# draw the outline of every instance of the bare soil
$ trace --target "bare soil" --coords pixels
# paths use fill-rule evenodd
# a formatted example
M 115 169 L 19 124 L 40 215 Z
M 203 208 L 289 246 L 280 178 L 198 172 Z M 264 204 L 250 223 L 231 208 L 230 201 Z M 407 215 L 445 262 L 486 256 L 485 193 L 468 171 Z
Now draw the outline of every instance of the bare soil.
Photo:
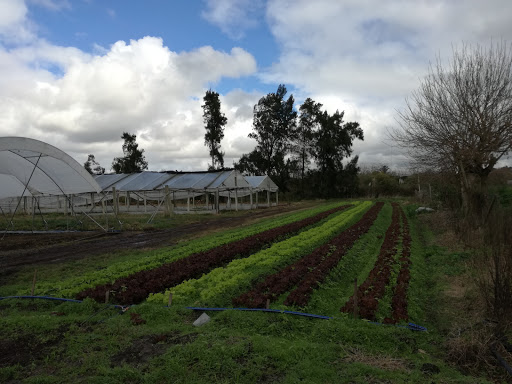
M 50 233 L 6 234 L 0 241 L 0 269 L 4 275 L 9 274 L 24 266 L 75 260 L 109 253 L 113 253 L 129 249 L 149 249 L 172 245 L 185 238 L 192 237 L 198 237 L 211 232 L 237 227 L 280 214 L 310 207 L 315 203 L 290 204 L 244 212 L 237 216 L 212 215 L 210 219 L 177 227 L 171 229 L 140 231 L 126 231 L 113 233 L 95 232 Z

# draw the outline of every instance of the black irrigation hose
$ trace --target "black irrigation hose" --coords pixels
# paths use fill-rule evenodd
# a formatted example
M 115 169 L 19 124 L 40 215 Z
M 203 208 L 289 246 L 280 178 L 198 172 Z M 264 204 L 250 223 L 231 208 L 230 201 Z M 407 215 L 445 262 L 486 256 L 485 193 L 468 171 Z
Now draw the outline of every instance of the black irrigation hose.
M 505 369 L 508 373 L 508 374 L 512 376 L 512 369 L 500 354 L 496 351 L 495 346 L 495 344 L 491 344 L 490 349 L 491 353 L 494 355 L 497 360 Z

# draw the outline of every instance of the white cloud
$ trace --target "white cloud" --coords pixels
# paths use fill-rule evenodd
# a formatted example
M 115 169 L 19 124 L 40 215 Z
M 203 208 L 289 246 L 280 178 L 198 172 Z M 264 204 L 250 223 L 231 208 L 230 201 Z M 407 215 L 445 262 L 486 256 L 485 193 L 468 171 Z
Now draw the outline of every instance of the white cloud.
M 254 28 L 258 26 L 257 14 L 263 9 L 263 0 L 206 0 L 207 9 L 201 13 L 203 17 L 212 24 L 220 28 L 225 34 L 234 39 L 240 39 L 244 37 L 247 30 Z
M 491 39 L 512 41 L 512 27 L 509 16 L 512 12 L 512 3 L 507 0 L 496 0 L 483 2 L 479 0 L 457 1 L 444 0 L 422 1 L 408 1 L 349 0 L 336 2 L 329 0 L 269 0 L 267 7 L 267 21 L 281 49 L 279 59 L 260 76 L 265 82 L 282 83 L 295 87 L 295 92 L 303 98 L 310 96 L 333 111 L 337 108 L 346 111 L 346 121 L 351 120 L 354 115 L 365 131 L 365 141 L 354 146 L 361 155 L 361 161 L 373 162 L 377 159 L 395 162 L 396 156 L 390 157 L 389 147 L 383 142 L 386 138 L 386 129 L 395 124 L 395 109 L 402 108 L 405 97 L 418 87 L 420 78 L 425 75 L 430 61 L 434 61 L 437 55 L 450 58 L 453 44 L 464 42 L 471 43 L 489 44 Z M 396 154 L 396 147 L 390 153 Z
M 27 13 L 28 11 L 26 6 L 24 0 L 0 0 L 0 39 L 8 43 L 21 43 L 31 41 L 35 36 L 33 32 L 33 26 L 27 18 Z
M 237 77 L 253 73 L 256 69 L 255 59 L 241 48 L 233 48 L 230 53 L 217 51 L 210 47 L 203 47 L 193 51 L 178 53 L 169 50 L 160 38 L 146 37 L 128 42 L 118 41 L 105 53 L 90 55 L 75 48 L 61 47 L 39 40 L 33 44 L 9 51 L 0 49 L 0 117 L 1 135 L 27 136 L 45 141 L 70 152 L 80 162 L 85 161 L 88 153 L 94 154 L 101 164 L 108 169 L 113 158 L 121 155 L 121 134 L 125 131 L 138 134 L 137 141 L 144 150 L 151 169 L 172 169 L 195 170 L 207 167 L 208 151 L 203 142 L 204 132 L 201 103 L 208 85 L 224 77 Z M 178 159 L 188 159 L 184 163 Z
M 67 0 L 29 0 L 30 2 L 31 3 L 48 9 L 54 11 L 58 11 L 64 9 L 71 9 L 71 5 L 69 1 Z

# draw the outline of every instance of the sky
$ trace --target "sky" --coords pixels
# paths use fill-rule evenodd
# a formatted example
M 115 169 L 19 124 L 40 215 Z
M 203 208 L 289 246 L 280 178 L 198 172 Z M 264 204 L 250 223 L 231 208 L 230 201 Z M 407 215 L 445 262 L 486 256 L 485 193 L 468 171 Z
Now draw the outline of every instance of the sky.
M 408 169 L 408 159 L 389 141 L 387 132 L 397 125 L 397 111 L 404 109 L 406 98 L 417 88 L 437 56 L 448 61 L 454 49 L 464 44 L 488 46 L 497 41 L 512 42 L 512 1 L 506 0 L 216 0 L 0 0 L 0 136 L 22 136 L 44 141 L 61 149 L 83 164 L 90 153 L 109 172 L 114 157 L 122 156 L 122 132 L 135 134 L 152 171 L 170 170 L 193 171 L 206 170 L 210 159 L 204 140 L 205 132 L 201 107 L 206 90 L 211 89 L 220 94 L 222 111 L 228 119 L 221 147 L 227 167 L 256 146 L 255 141 L 247 137 L 252 129 L 252 110 L 259 99 L 284 84 L 296 100 L 296 109 L 309 96 L 329 112 L 344 111 L 345 121 L 358 121 L 363 129 L 365 139 L 354 143 L 354 153 L 363 167 L 385 165 L 403 173 Z

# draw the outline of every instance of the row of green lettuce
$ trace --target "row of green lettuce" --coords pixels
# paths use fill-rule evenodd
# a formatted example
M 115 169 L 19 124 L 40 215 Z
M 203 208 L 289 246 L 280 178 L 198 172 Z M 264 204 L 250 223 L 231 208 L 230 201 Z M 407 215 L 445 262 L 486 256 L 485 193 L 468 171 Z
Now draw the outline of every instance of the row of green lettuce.
M 277 243 L 246 258 L 234 260 L 224 267 L 217 268 L 197 279 L 191 279 L 163 293 L 150 294 L 148 302 L 167 303 L 171 292 L 173 295 L 173 303 L 189 305 L 222 306 L 230 306 L 232 298 L 250 289 L 251 285 L 260 278 L 276 272 L 311 252 L 317 247 L 327 242 L 349 226 L 359 221 L 365 212 L 372 206 L 372 202 L 366 201 L 327 220 L 320 225 L 313 227 L 283 241 Z
M 174 246 L 161 248 L 155 250 L 135 251 L 132 258 L 119 262 L 115 262 L 103 269 L 90 271 L 76 276 L 71 276 L 58 281 L 38 282 L 37 289 L 39 294 L 63 297 L 73 297 L 80 292 L 85 289 L 112 282 L 119 278 L 125 277 L 139 271 L 154 268 L 166 263 L 200 252 L 209 250 L 218 246 L 230 243 L 261 232 L 306 218 L 347 203 L 345 202 L 333 202 L 303 211 L 287 214 L 269 219 L 263 220 L 255 224 L 205 236 L 200 238 L 182 242 Z M 362 202 L 352 202 L 354 207 L 358 207 Z M 27 294 L 29 290 L 22 290 L 17 294 Z

